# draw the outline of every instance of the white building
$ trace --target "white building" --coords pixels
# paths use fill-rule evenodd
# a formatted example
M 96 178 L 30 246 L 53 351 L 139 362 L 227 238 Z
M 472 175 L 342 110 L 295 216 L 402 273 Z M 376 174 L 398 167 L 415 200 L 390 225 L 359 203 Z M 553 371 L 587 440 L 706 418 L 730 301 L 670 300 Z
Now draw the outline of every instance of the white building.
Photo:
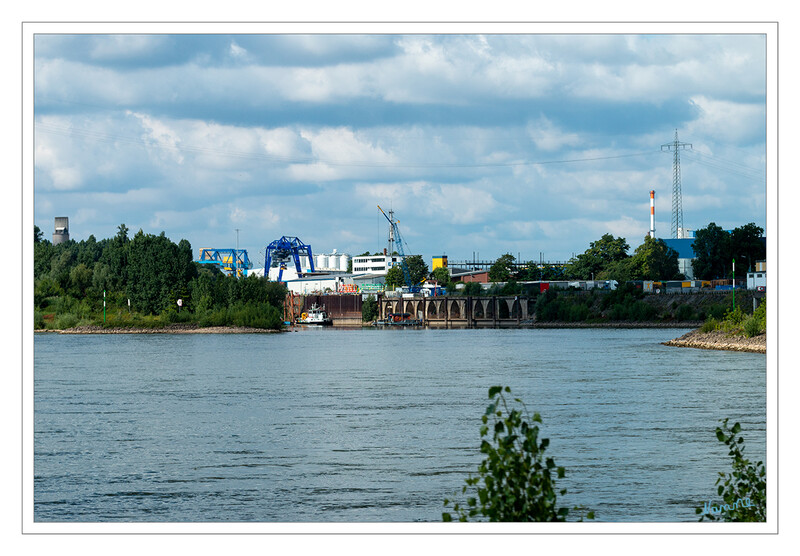
M 766 272 L 766 261 L 757 261 L 755 271 L 747 272 L 747 290 L 755 290 L 761 288 L 766 288 L 767 283 Z
M 387 256 L 381 255 L 374 255 L 370 256 L 360 256 L 352 258 L 352 271 L 355 275 L 363 273 L 385 275 L 392 266 L 402 264 L 402 258 L 398 255 Z

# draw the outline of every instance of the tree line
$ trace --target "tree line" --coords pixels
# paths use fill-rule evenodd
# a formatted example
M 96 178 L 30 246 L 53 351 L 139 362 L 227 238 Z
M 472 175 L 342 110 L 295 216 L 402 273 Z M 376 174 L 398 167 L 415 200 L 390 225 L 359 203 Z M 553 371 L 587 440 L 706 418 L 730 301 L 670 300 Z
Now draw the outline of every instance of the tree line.
M 34 226 L 34 298 L 36 327 L 64 328 L 82 324 L 103 323 L 103 301 L 106 305 L 105 324 L 126 326 L 149 325 L 156 326 L 172 322 L 192 322 L 202 325 L 235 325 L 265 328 L 280 328 L 283 319 L 281 310 L 286 292 L 285 286 L 254 275 L 239 279 L 226 275 L 216 268 L 194 262 L 190 243 L 184 239 L 175 244 L 162 232 L 158 235 L 144 233 L 141 229 L 131 238 L 126 224 L 120 224 L 116 236 L 98 241 L 93 235 L 79 242 L 72 240 L 55 245 L 43 238 L 38 227 Z
M 507 253 L 498 258 L 488 271 L 489 281 L 496 282 L 552 280 L 615 280 L 621 282 L 640 280 L 681 280 L 686 278 L 679 270 L 678 253 L 662 240 L 646 236 L 641 244 L 629 255 L 630 246 L 624 237 L 616 237 L 608 233 L 591 243 L 585 252 L 574 257 L 563 267 L 540 265 L 532 261 L 519 265 L 513 255 Z M 763 229 L 752 222 L 727 232 L 713 222 L 705 228 L 696 231 L 692 247 L 695 254 L 692 267 L 695 280 L 731 279 L 733 272 L 733 261 L 737 261 L 741 276 L 758 261 L 766 259 L 766 244 L 763 238 Z

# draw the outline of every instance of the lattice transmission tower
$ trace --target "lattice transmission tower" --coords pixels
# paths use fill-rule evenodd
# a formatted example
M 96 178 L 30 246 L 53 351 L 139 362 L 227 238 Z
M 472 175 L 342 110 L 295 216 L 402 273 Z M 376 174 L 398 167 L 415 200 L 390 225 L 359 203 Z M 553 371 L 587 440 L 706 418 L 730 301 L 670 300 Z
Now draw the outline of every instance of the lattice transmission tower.
M 682 237 L 684 228 L 683 217 L 681 183 L 680 160 L 679 151 L 687 148 L 692 149 L 692 144 L 679 142 L 677 129 L 676 128 L 674 140 L 672 143 L 661 145 L 661 151 L 673 151 L 673 179 L 671 237 L 676 238 Z

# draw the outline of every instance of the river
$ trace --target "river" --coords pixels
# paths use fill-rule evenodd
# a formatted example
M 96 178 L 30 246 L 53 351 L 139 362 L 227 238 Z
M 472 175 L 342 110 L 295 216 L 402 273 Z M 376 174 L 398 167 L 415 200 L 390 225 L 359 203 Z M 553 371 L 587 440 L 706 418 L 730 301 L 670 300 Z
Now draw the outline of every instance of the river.
M 727 451 L 713 433 L 722 417 L 741 422 L 748 457 L 765 461 L 766 360 L 765 355 L 665 347 L 659 343 L 687 332 L 675 329 L 455 330 L 315 329 L 279 334 L 35 335 L 34 349 L 34 520 L 38 522 L 391 522 L 440 521 L 444 498 L 451 497 L 481 460 L 479 431 L 490 385 L 506 385 L 543 419 L 541 436 L 551 439 L 547 453 L 568 472 L 557 484 L 569 490 L 558 506 L 585 505 L 602 522 L 696 522 L 695 507 L 719 501 L 714 483 L 718 472 L 731 470 Z

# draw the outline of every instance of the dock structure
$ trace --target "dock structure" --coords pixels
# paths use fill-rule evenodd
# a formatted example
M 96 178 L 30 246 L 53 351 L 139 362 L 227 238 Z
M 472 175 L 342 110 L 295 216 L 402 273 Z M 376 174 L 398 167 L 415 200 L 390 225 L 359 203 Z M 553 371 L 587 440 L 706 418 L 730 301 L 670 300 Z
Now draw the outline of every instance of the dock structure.
M 535 301 L 522 296 L 489 296 L 475 297 L 467 296 L 449 297 L 397 298 L 380 296 L 379 301 L 379 318 L 384 319 L 391 313 L 406 313 L 426 326 L 434 328 L 476 328 L 519 327 L 531 322 Z
M 388 318 L 389 314 L 408 313 L 409 317 L 423 326 L 434 328 L 511 328 L 531 326 L 535 300 L 522 296 L 481 296 L 389 297 L 378 293 L 378 319 L 383 320 Z M 299 314 L 315 304 L 325 307 L 335 326 L 362 326 L 361 309 L 363 298 L 362 294 L 314 295 L 301 295 L 293 294 L 287 297 L 285 308 L 287 314 Z M 292 318 L 286 317 L 285 321 L 290 322 Z

